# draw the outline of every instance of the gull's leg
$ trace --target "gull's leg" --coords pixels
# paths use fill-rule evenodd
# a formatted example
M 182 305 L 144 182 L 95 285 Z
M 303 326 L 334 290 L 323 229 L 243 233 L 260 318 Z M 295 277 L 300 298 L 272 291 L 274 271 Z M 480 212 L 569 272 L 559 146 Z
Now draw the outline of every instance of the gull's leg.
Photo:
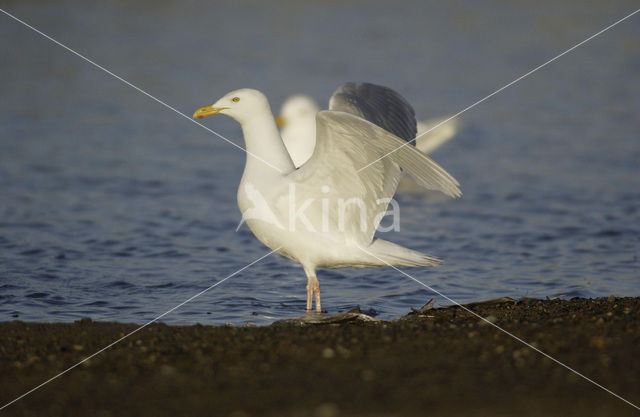
M 321 314 L 322 310 L 321 308 L 320 291 L 320 287 L 318 279 L 314 275 L 313 280 L 313 291 L 315 295 L 316 312 Z
M 308 277 L 308 282 L 306 287 L 307 293 L 307 298 L 306 311 L 307 313 L 311 313 L 312 305 L 313 291 L 313 287 L 311 277 Z
M 322 308 L 320 305 L 320 281 L 318 281 L 318 278 L 314 275 L 311 279 L 311 288 L 313 292 L 313 293 L 316 297 L 316 313 L 322 313 Z M 310 306 L 308 302 L 307 303 L 307 310 L 309 310 Z M 307 289 L 307 293 L 308 295 L 308 291 Z
M 317 279 L 315 271 L 315 267 L 303 266 L 308 279 L 308 282 L 306 287 L 307 291 L 307 302 L 306 309 L 307 313 L 312 313 L 313 300 L 315 294 L 316 312 L 321 313 L 320 293 L 320 289 L 319 282 Z

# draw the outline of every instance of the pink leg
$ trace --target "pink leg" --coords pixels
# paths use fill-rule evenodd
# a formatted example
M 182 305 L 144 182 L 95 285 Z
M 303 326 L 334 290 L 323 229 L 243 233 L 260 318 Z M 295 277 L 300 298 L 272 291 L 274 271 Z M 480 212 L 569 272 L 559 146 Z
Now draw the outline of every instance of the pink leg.
M 316 313 L 322 313 L 320 295 L 320 286 L 315 273 L 315 268 L 304 267 L 308 280 L 307 287 L 306 285 L 307 293 L 307 302 L 306 309 L 307 313 L 311 313 L 313 305 L 313 299 L 315 294 Z
M 320 293 L 320 287 L 319 282 L 315 276 L 314 275 L 313 290 L 315 297 L 316 310 L 317 314 L 322 312 L 321 306 Z
M 310 279 L 306 287 L 307 293 L 307 300 L 306 309 L 307 313 L 310 313 L 312 308 L 313 288 Z

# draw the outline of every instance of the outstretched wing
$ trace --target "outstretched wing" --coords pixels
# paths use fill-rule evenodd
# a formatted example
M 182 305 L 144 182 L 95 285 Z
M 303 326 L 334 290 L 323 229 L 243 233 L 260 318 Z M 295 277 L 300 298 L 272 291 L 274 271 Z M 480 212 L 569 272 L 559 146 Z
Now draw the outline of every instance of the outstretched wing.
M 415 114 L 412 107 L 400 94 L 389 88 L 368 83 L 354 83 L 350 82 L 342 85 L 334 92 L 329 101 L 329 111 L 340 111 L 350 113 L 369 121 L 403 139 L 408 142 L 414 139 L 417 133 Z
M 343 205 L 343 212 L 339 213 L 340 204 L 331 203 L 329 210 L 329 219 L 333 222 L 341 221 L 341 225 L 337 225 L 344 239 L 352 240 L 365 245 L 370 243 L 388 203 L 394 193 L 401 174 L 400 168 L 413 177 L 417 183 L 429 189 L 439 190 L 450 196 L 461 196 L 457 181 L 436 163 L 412 146 L 401 146 L 407 143 L 383 128 L 350 113 L 335 111 L 320 111 L 316 118 L 316 148 L 310 160 L 297 170 L 289 174 L 289 178 L 298 185 L 298 196 L 318 196 L 318 191 L 324 188 L 325 198 L 332 200 L 352 201 L 356 203 Z

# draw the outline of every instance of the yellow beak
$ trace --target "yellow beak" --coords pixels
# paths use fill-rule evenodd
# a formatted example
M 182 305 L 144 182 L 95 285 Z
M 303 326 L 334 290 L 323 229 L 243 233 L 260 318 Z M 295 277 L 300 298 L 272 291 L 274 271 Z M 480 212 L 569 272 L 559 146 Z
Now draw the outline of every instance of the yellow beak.
M 208 116 L 213 115 L 215 115 L 219 113 L 223 110 L 229 108 L 227 107 L 217 107 L 208 106 L 197 109 L 194 113 L 193 116 L 194 120 L 196 118 L 201 119 Z
M 277 116 L 275 120 L 278 127 L 283 127 L 287 122 L 286 118 L 285 118 L 282 116 Z

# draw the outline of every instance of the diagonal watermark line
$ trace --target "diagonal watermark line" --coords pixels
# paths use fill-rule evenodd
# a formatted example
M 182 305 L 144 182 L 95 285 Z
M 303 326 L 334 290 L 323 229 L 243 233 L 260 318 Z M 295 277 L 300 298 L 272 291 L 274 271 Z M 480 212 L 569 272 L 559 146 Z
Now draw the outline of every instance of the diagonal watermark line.
M 230 144 L 262 162 L 281 173 L 283 171 L 240 146 L 218 133 L 197 121 L 168 104 L 128 81 L 88 58 L 32 26 L 1 8 L 0 11 L 1 12 L 51 41 L 61 47 L 110 75 L 162 105 L 206 130 L 222 139 Z
M 359 249 L 409 278 L 436 294 L 442 297 L 488 324 L 528 347 L 589 382 L 640 411 L 640 407 L 593 380 L 581 373 L 522 339 L 510 332 L 490 321 L 463 305 L 454 300 L 437 290 L 387 262 L 381 259 L 369 251 L 359 246 L 358 247 Z
M 78 366 L 94 357 L 148 326 L 210 290 L 221 284 L 227 280 L 248 268 L 276 252 L 281 247 L 278 247 L 234 272 L 221 280 L 215 283 L 165 312 L 143 325 L 128 333 L 101 349 L 86 357 L 35 387 L 9 402 L 0 407 L 0 411 L 42 387 L 52 381 L 67 373 Z
M 389 152 L 358 170 L 357 173 L 365 169 L 391 154 L 399 150 L 446 123 L 478 105 L 504 90 L 514 84 L 518 82 L 572 51 L 629 18 L 638 13 L 640 9 L 635 11 L 620 19 L 603 29 L 549 60 L 510 82 L 502 87 L 444 120 L 427 130 L 423 132 L 411 141 L 407 141 L 397 148 Z

